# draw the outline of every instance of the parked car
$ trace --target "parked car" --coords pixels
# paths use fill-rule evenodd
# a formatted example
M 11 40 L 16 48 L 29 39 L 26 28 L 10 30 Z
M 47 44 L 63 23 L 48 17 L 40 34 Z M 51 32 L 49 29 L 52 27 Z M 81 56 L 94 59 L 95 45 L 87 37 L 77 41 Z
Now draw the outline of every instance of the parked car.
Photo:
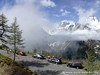
M 32 56 L 32 57 L 40 59 L 45 59 L 45 57 L 44 56 L 39 54 L 36 54 Z
M 83 69 L 82 63 L 80 62 L 68 62 L 67 65 L 67 67 L 78 68 L 79 69 Z
M 21 51 L 17 51 L 19 52 L 16 52 L 16 54 L 24 56 L 26 56 L 26 53 Z
M 47 60 L 52 63 L 61 64 L 61 62 L 62 64 L 61 59 L 55 58 L 51 58 Z

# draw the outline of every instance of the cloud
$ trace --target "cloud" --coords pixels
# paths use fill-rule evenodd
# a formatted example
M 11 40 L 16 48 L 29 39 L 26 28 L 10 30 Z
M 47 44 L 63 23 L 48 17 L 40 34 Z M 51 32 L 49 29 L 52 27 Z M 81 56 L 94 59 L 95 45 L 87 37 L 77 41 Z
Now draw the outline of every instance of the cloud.
M 77 14 L 79 18 L 78 23 L 83 24 L 89 23 L 88 22 L 87 18 L 88 18 L 95 15 L 96 12 L 97 11 L 92 8 L 87 10 L 86 10 L 82 8 L 74 8 L 77 12 Z
M 95 18 L 95 15 L 97 11 L 96 10 L 92 8 L 88 9 L 85 9 L 77 7 L 78 8 L 73 8 L 76 10 L 77 14 L 76 14 L 78 17 L 79 18 L 77 22 L 73 22 L 75 23 L 73 25 L 70 21 L 66 20 L 62 22 L 64 23 L 61 22 L 57 24 L 59 25 L 53 29 L 54 30 L 49 31 L 49 34 L 53 36 L 55 36 L 57 41 L 59 40 L 60 42 L 63 38 L 63 41 L 70 40 L 86 40 L 91 39 L 100 40 L 99 36 L 100 38 L 100 31 L 99 33 L 100 29 L 100 22 L 97 18 L 96 16 Z M 62 12 L 65 10 L 61 9 L 60 12 Z M 72 30 L 70 30 L 71 28 L 72 26 Z M 90 28 L 90 30 L 88 29 L 86 28 Z
M 25 0 L 16 0 L 14 1 L 18 4 L 28 4 L 29 3 L 31 4 L 36 1 L 34 0 L 27 0 L 29 1 Z
M 58 14 L 53 14 L 54 17 L 60 17 L 60 15 Z
M 47 15 L 44 11 L 40 10 L 41 8 L 41 7 L 34 5 L 34 2 L 38 0 L 16 0 L 16 1 L 15 5 L 10 8 L 8 6 L 4 6 L 2 9 L 1 11 L 0 9 L 1 14 L 3 12 L 7 17 L 9 21 L 8 20 L 8 24 L 11 24 L 13 21 L 15 16 L 16 18 L 17 16 L 17 21 L 20 27 L 21 30 L 22 28 L 23 32 L 23 37 L 25 40 L 25 45 L 27 50 L 29 50 L 36 47 L 37 45 L 38 47 L 40 43 L 44 42 L 44 40 L 43 40 L 46 34 L 42 29 L 41 27 L 44 25 L 50 25 L 51 23 L 49 20 Z M 46 44 L 45 42 L 44 44 Z M 42 43 L 41 45 L 43 45 Z
M 66 17 L 69 13 L 70 15 L 70 12 L 64 9 L 60 9 L 60 13 L 58 14 L 53 14 L 53 16 L 58 17 Z
M 85 28 L 83 25 L 84 28 L 82 29 L 81 30 L 82 26 L 80 28 L 78 28 L 76 29 L 77 26 L 79 27 L 80 24 L 78 26 L 77 23 L 75 25 L 72 29 L 73 30 L 68 29 L 72 26 L 70 25 L 74 25 L 69 21 L 65 23 L 64 21 L 64 24 L 58 23 L 58 25 L 53 29 L 46 32 L 50 32 L 49 33 L 52 37 L 53 35 L 55 39 L 56 37 L 55 41 L 61 41 L 72 40 L 70 41 L 79 40 L 88 40 L 89 39 L 100 40 L 99 36 L 100 38 L 100 31 L 99 33 L 100 29 L 100 22 L 97 23 L 97 21 L 95 21 L 96 23 L 91 22 L 88 26 L 89 28 L 90 26 L 91 30 L 85 29 Z M 87 23 L 86 25 L 84 26 L 87 26 Z
M 41 0 L 41 5 L 45 7 L 55 7 L 57 5 L 51 0 Z
M 60 12 L 63 12 L 64 10 L 65 9 L 60 9 Z
M 70 12 L 66 10 L 62 9 L 60 9 L 61 15 L 62 16 L 67 16 Z
M 96 8 L 97 6 L 97 9 L 100 5 L 100 0 L 96 0 L 96 3 L 94 4 Z

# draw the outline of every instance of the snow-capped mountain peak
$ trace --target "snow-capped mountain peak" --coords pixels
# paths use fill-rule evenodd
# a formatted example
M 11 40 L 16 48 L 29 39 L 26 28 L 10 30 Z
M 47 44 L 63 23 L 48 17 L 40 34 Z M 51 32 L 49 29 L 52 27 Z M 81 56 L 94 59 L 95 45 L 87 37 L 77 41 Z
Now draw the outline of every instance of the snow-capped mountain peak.
M 72 21 L 63 20 L 63 22 L 62 20 L 58 28 L 58 29 L 63 30 L 71 30 L 75 27 L 75 23 Z
M 47 45 L 51 48 L 49 49 L 55 50 L 59 50 L 66 49 L 67 45 L 71 44 L 67 41 L 71 41 L 69 40 L 74 41 L 74 40 L 76 41 L 85 40 L 92 39 L 96 40 L 100 40 L 100 22 L 96 17 L 92 16 L 91 16 L 87 18 L 85 23 L 83 24 L 77 22 L 66 20 L 60 21 L 62 22 L 55 24 L 57 25 L 53 25 L 55 26 L 51 28 L 45 28 L 44 26 L 43 30 L 45 30 L 49 35 L 50 40 L 49 38 L 49 44 Z M 73 43 L 72 41 L 72 43 L 71 46 Z
M 65 20 L 64 20 L 59 23 L 58 22 L 58 26 L 52 30 L 51 31 L 49 30 L 50 35 L 62 34 L 71 33 L 75 31 L 79 30 L 82 31 L 80 30 L 84 31 L 83 30 L 87 31 L 85 30 L 90 31 L 97 31 L 95 32 L 100 31 L 100 23 L 96 17 L 92 16 L 91 16 L 86 19 L 86 23 L 85 24 L 81 24 L 76 22 Z
M 87 18 L 87 22 L 91 22 L 89 23 L 93 22 L 91 23 L 97 23 L 98 21 L 98 19 L 94 16 L 89 16 L 91 17 Z
M 96 30 L 100 29 L 100 23 L 96 17 L 91 17 L 93 16 L 89 17 L 89 19 L 87 19 L 87 20 L 89 24 L 89 28 L 90 26 L 92 30 Z

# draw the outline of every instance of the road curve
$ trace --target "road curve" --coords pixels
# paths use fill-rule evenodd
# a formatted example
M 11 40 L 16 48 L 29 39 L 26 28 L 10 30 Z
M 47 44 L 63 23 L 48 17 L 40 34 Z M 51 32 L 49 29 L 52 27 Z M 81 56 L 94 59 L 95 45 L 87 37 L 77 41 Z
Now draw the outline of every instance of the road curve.
M 29 67 L 29 69 L 31 69 L 33 71 L 37 71 L 39 75 L 86 75 L 88 74 L 84 73 L 84 70 L 71 68 L 67 67 L 66 64 L 60 65 L 50 63 L 46 60 L 36 59 L 31 56 L 32 55 L 24 56 L 16 55 L 16 61 L 18 61 L 22 62 L 25 66 Z M 6 51 L 0 50 L 0 53 L 12 59 L 13 59 L 13 54 L 12 53 L 8 54 L 7 53 Z

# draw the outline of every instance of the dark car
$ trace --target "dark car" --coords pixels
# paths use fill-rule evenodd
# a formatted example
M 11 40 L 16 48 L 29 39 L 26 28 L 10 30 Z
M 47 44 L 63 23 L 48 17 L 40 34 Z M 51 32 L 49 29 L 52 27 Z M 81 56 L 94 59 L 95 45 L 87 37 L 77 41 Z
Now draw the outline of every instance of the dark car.
M 45 59 L 45 57 L 44 56 L 39 54 L 36 54 L 32 56 L 32 57 L 40 59 Z
M 52 63 L 61 64 L 61 59 L 55 58 L 51 58 L 47 60 Z
M 83 69 L 82 63 L 80 62 L 71 62 L 67 63 L 67 66 L 70 67 L 74 68 Z

